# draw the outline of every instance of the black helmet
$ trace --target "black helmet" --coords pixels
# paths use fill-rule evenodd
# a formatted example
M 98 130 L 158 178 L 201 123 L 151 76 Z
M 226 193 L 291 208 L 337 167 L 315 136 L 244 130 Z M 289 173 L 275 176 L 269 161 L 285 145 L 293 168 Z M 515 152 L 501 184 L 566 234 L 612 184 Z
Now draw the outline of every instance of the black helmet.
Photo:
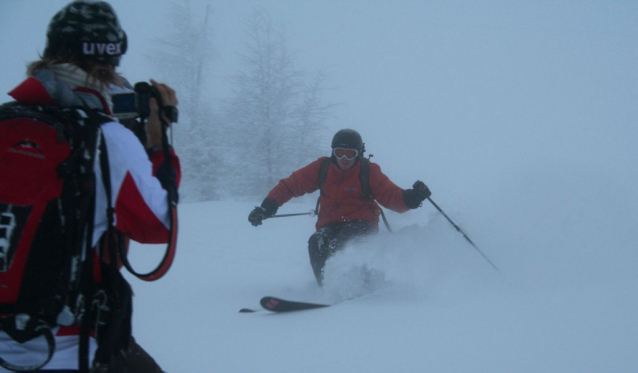
M 47 43 L 44 53 L 44 58 L 70 57 L 74 55 L 79 57 L 107 63 L 117 67 L 120 58 L 127 50 L 127 39 L 126 34 L 122 29 L 111 5 L 103 1 L 78 0 L 69 4 L 57 13 L 50 22 L 47 33 Z
M 359 156 L 361 157 L 365 151 L 365 147 L 361 135 L 357 131 L 350 129 L 342 129 L 335 134 L 332 140 L 332 148 L 346 148 L 355 149 L 359 151 Z

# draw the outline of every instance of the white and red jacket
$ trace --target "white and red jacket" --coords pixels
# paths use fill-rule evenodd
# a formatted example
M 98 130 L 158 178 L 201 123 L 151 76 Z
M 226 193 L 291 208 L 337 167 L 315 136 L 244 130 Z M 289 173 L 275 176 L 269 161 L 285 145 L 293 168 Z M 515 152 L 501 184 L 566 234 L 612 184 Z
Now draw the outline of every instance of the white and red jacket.
M 115 212 L 115 228 L 122 232 L 129 238 L 142 243 L 166 243 L 169 238 L 169 211 L 166 192 L 155 175 L 164 161 L 164 151 L 156 151 L 149 155 L 133 132 L 114 120 L 101 126 L 107 148 L 110 173 L 112 200 Z M 95 90 L 84 87 L 71 88 L 62 82 L 55 80 L 53 74 L 46 70 L 29 78 L 9 93 L 18 102 L 29 104 L 56 104 L 62 106 L 72 106 L 70 100 L 76 100 L 81 96 L 83 103 L 111 114 L 108 99 Z M 0 355 L 5 359 L 17 365 L 28 365 L 38 361 L 43 361 L 46 356 L 47 344 L 41 337 L 20 345 L 0 330 Z M 56 351 L 51 360 L 43 369 L 78 369 L 78 343 L 79 327 L 60 327 L 55 331 Z M 96 199 L 93 241 L 95 246 L 108 227 L 107 218 L 107 200 L 99 157 L 95 157 L 96 183 Z M 179 160 L 172 150 L 172 166 L 176 173 L 176 181 L 178 185 L 181 176 Z M 97 347 L 95 341 L 91 338 L 91 360 Z

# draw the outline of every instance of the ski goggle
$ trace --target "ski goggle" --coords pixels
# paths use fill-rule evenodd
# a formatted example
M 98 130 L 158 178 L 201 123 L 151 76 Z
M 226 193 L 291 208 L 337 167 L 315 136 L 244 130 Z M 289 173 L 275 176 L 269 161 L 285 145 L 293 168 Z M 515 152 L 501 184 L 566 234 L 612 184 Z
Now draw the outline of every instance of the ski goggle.
M 358 150 L 354 149 L 344 148 L 334 148 L 333 151 L 334 156 L 338 159 L 340 159 L 344 158 L 348 160 L 351 160 L 357 157 L 359 153 Z

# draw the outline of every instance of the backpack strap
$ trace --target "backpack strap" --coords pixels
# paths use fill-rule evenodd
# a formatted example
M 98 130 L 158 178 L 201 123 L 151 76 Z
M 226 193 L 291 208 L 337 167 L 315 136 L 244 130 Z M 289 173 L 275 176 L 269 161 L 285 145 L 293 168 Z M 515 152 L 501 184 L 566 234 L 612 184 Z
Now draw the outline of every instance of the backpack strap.
M 47 323 L 41 320 L 33 319 L 24 313 L 0 319 L 0 329 L 9 335 L 14 340 L 22 343 L 41 336 L 44 337 L 47 344 L 47 358 L 42 362 L 33 364 L 29 366 L 19 366 L 10 363 L 0 357 L 0 366 L 11 371 L 36 371 L 46 365 L 51 359 L 55 351 L 56 342 L 50 327 Z
M 330 157 L 323 159 L 320 165 L 318 181 L 319 188 L 320 194 L 317 200 L 315 211 L 314 210 L 315 215 L 318 215 L 319 211 L 321 197 L 324 196 L 323 189 L 331 161 Z
M 362 190 L 362 197 L 364 200 L 373 201 L 374 197 L 372 193 L 369 177 L 370 177 L 370 160 L 366 158 L 361 158 L 361 168 L 359 176 L 361 184 Z M 379 211 L 385 226 L 391 234 L 393 232 L 384 213 L 383 209 L 379 206 Z
M 94 267 L 96 259 L 93 248 L 93 235 L 96 195 L 95 183 L 96 179 L 95 160 L 99 153 L 102 159 L 106 147 L 101 125 L 111 121 L 111 118 L 98 111 L 87 108 L 75 108 L 71 109 L 61 109 L 71 116 L 66 117 L 66 128 L 68 140 L 71 144 L 72 152 L 67 162 L 60 167 L 59 174 L 63 177 L 65 185 L 61 196 L 63 215 L 67 221 L 67 242 L 66 247 L 71 258 L 67 294 L 69 294 L 64 310 L 69 313 L 73 310 L 80 328 L 78 360 L 79 373 L 89 373 L 89 342 L 91 331 L 100 326 L 107 301 L 110 305 L 118 303 L 109 297 L 119 297 L 117 293 L 107 291 L 107 286 L 95 283 Z M 112 309 L 110 313 L 119 313 L 120 309 Z M 111 267 L 118 265 L 114 261 Z
M 362 190 L 362 199 L 367 200 L 374 200 L 371 189 L 369 177 L 370 175 L 370 163 L 369 159 L 361 157 L 360 161 L 361 165 L 359 176 L 360 181 Z
M 75 254 L 82 255 L 80 273 L 73 276 L 77 280 L 70 283 L 76 287 L 80 294 L 83 306 L 82 315 L 79 321 L 80 328 L 78 360 L 79 372 L 84 373 L 89 373 L 89 339 L 91 330 L 97 323 L 98 313 L 96 299 L 100 290 L 95 283 L 94 272 L 94 265 L 95 257 L 92 243 L 95 211 L 96 194 L 95 181 L 95 160 L 99 149 L 104 148 L 104 139 L 100 126 L 111 119 L 95 111 L 85 108 L 76 110 L 84 117 L 81 126 L 76 126 L 76 130 L 80 132 L 79 139 L 83 142 L 75 145 L 78 151 L 90 150 L 90 156 L 80 159 L 80 187 L 83 191 L 79 207 L 83 221 L 75 221 L 72 227 L 82 228 L 85 232 L 77 232 L 82 235 L 77 238 L 78 242 L 73 247 L 79 248 Z
M 319 186 L 320 194 L 323 195 L 323 189 L 331 161 L 331 159 L 329 158 L 325 158 L 321 163 L 320 165 L 318 182 Z

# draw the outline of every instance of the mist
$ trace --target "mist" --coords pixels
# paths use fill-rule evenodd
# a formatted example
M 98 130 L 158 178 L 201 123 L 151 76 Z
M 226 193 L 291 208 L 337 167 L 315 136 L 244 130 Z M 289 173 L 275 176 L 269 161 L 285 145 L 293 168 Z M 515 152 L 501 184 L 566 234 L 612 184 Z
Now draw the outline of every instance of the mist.
M 498 293 L 479 304 L 479 311 L 495 311 L 494 324 L 519 325 L 513 318 L 519 310 L 533 325 L 524 334 L 538 339 L 533 326 L 543 325 L 560 336 L 546 347 L 535 346 L 540 354 L 565 345 L 580 346 L 578 332 L 597 324 L 599 329 L 586 331 L 587 342 L 597 338 L 610 346 L 590 345 L 571 351 L 561 365 L 530 364 L 527 354 L 513 365 L 503 364 L 503 372 L 514 366 L 534 366 L 543 371 L 582 371 L 583 364 L 570 363 L 577 354 L 588 354 L 593 371 L 604 371 L 605 363 L 618 360 L 617 371 L 631 371 L 638 366 L 630 350 L 637 344 L 638 326 L 632 316 L 638 304 L 638 197 L 635 190 L 638 182 L 638 68 L 638 3 L 631 1 L 395 1 L 210 1 L 214 55 L 209 67 L 204 100 L 221 104 L 233 90 L 231 80 L 246 42 L 243 31 L 247 18 L 256 10 L 266 11 L 285 32 L 298 69 L 325 72 L 330 86 L 324 99 L 336 105 L 323 141 L 328 155 L 332 134 L 343 127 L 359 130 L 372 158 L 397 185 L 407 189 L 419 178 L 433 191 L 432 197 L 492 259 L 500 269 L 500 280 L 495 280 L 489 267 L 430 205 L 406 214 L 387 213 L 396 230 L 424 227 L 426 231 L 409 235 L 408 241 L 425 233 L 423 240 L 434 252 L 407 257 L 424 260 L 424 275 L 406 280 L 417 288 L 427 307 L 457 300 L 478 287 Z M 0 4 L 0 46 L 4 52 L 0 85 L 6 93 L 24 79 L 25 64 L 43 52 L 48 21 L 67 1 L 4 0 Z M 119 69 L 131 82 L 157 77 L 149 64 L 155 39 L 167 34 L 170 2 L 157 0 L 111 1 L 129 37 L 129 49 Z M 252 244 L 261 240 L 243 218 L 221 235 L 226 246 Z M 190 223 L 218 208 L 208 203 L 185 205 Z M 415 270 L 414 264 L 398 261 L 382 269 L 401 284 L 400 268 Z M 308 230 L 289 237 L 302 253 L 313 224 L 307 222 Z M 283 212 L 315 207 L 312 200 L 301 200 L 284 207 Z M 210 2 L 190 0 L 196 18 Z M 277 222 L 275 236 L 301 225 Z M 147 337 L 152 350 L 161 351 L 168 346 Z M 203 244 L 197 232 L 182 228 L 196 236 L 182 239 Z M 215 276 L 215 287 L 236 287 Z M 414 244 L 392 241 L 397 248 L 411 250 Z M 571 325 L 563 314 L 571 311 L 576 319 Z M 452 364 L 441 371 L 464 371 Z M 224 252 L 221 259 L 241 260 Z M 452 324 L 459 335 L 464 324 Z M 257 269 L 246 276 L 262 276 Z M 498 336 L 506 336 L 508 331 L 499 329 Z M 341 297 L 337 289 L 330 300 Z M 171 85 L 171 76 L 160 77 Z

